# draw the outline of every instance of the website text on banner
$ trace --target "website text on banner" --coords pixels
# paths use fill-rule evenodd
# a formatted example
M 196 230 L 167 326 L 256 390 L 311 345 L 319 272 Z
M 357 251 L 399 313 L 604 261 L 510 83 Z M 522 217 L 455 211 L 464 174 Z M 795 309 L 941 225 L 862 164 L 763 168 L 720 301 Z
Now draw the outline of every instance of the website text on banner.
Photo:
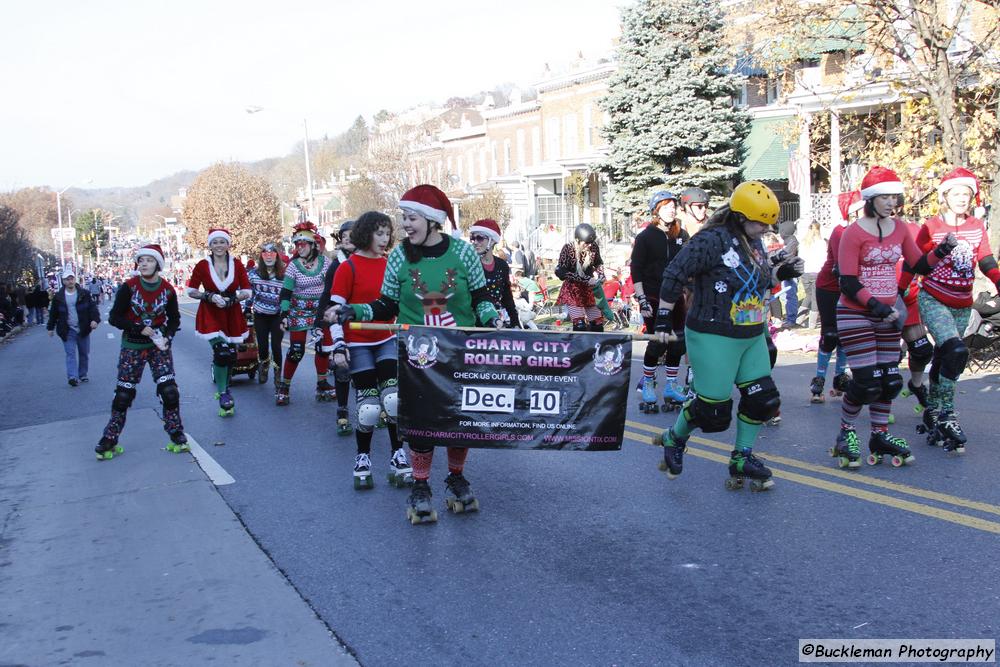
M 555 334 L 516 330 L 489 331 L 412 326 L 398 334 L 399 358 L 400 434 L 409 444 L 484 448 L 581 450 L 596 451 L 619 450 L 622 445 L 631 356 L 631 336 L 610 334 Z

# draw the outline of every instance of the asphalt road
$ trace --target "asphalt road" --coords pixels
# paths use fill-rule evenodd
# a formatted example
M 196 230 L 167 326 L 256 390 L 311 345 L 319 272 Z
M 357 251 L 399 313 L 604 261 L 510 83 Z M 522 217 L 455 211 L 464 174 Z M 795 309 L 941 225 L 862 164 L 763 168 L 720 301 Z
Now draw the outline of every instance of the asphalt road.
M 1000 487 L 995 483 L 998 375 L 962 380 L 957 408 L 970 441 L 965 457 L 949 457 L 917 440 L 911 399 L 900 399 L 894 431 L 910 439 L 918 461 L 903 469 L 865 467 L 859 472 L 840 471 L 827 453 L 838 428 L 839 400 L 809 406 L 807 386 L 814 371 L 808 357 L 785 354 L 774 374 L 784 399 L 781 426 L 764 428 L 757 450 L 775 472 L 776 485 L 769 493 L 732 492 L 723 488 L 732 432 L 692 439 L 682 477 L 671 481 L 656 469 L 662 450 L 649 446 L 649 437 L 674 421 L 673 414 L 642 415 L 630 401 L 623 451 L 606 453 L 471 451 L 466 471 L 483 509 L 477 514 L 456 516 L 443 511 L 445 456 L 436 457 L 431 483 L 441 518 L 437 524 L 411 527 L 404 515 L 406 493 L 383 481 L 390 450 L 383 430 L 372 443 L 377 487 L 368 493 L 352 489 L 353 438 L 335 435 L 334 404 L 316 404 L 311 356 L 304 360 L 292 385 L 292 406 L 274 407 L 272 388 L 242 379 L 235 381 L 236 416 L 219 419 L 209 371 L 209 346 L 193 336 L 193 304 L 183 304 L 184 329 L 174 344 L 185 428 L 237 481 L 219 490 L 261 547 L 362 664 L 516 665 L 797 664 L 798 638 L 992 638 L 1000 635 Z M 87 414 L 108 414 L 119 342 L 105 323 L 94 335 L 90 384 L 70 389 L 63 378 L 61 345 L 35 327 L 0 352 L 0 417 L 5 429 Z M 66 445 L 66 455 L 92 456 L 97 431 Z M 139 389 L 136 407 L 158 407 L 148 374 Z M 633 362 L 633 386 L 640 365 Z

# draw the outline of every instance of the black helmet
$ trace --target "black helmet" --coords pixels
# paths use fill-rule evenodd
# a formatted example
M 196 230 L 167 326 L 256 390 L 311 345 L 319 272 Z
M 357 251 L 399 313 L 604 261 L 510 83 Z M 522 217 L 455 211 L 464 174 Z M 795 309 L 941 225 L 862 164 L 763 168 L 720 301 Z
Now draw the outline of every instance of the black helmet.
M 695 187 L 690 187 L 683 191 L 681 195 L 681 205 L 687 205 L 701 203 L 708 204 L 709 200 L 709 195 L 705 190 Z
M 577 225 L 574 231 L 574 238 L 578 241 L 588 243 L 593 243 L 596 239 L 596 233 L 594 227 L 586 223 L 582 223 Z
M 339 238 L 344 238 L 344 234 L 349 234 L 353 228 L 355 224 L 355 220 L 347 220 L 341 224 L 338 234 Z

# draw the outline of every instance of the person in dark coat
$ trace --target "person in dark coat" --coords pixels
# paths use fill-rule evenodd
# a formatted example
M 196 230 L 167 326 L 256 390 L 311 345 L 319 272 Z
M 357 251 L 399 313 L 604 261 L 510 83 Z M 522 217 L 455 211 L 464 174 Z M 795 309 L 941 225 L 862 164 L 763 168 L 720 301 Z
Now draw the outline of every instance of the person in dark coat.
M 101 320 L 97 304 L 88 291 L 78 287 L 75 272 L 70 266 L 63 270 L 62 278 L 63 286 L 53 297 L 50 305 L 47 328 L 50 336 L 57 334 L 63 342 L 66 355 L 66 368 L 69 385 L 76 387 L 80 382 L 89 382 L 88 376 L 90 341 L 89 335 L 99 324 Z

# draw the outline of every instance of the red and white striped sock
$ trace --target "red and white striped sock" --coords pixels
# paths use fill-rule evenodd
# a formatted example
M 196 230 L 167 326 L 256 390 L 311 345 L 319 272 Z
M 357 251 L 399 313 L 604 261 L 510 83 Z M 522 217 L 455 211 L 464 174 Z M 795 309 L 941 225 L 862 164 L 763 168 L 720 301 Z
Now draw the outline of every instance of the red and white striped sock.
M 461 474 L 463 471 L 469 448 L 447 447 L 448 457 L 448 467 L 450 473 Z
M 426 452 L 418 452 L 411 449 L 410 453 L 412 472 L 414 479 L 424 481 L 428 480 L 431 469 L 433 457 L 433 450 Z

